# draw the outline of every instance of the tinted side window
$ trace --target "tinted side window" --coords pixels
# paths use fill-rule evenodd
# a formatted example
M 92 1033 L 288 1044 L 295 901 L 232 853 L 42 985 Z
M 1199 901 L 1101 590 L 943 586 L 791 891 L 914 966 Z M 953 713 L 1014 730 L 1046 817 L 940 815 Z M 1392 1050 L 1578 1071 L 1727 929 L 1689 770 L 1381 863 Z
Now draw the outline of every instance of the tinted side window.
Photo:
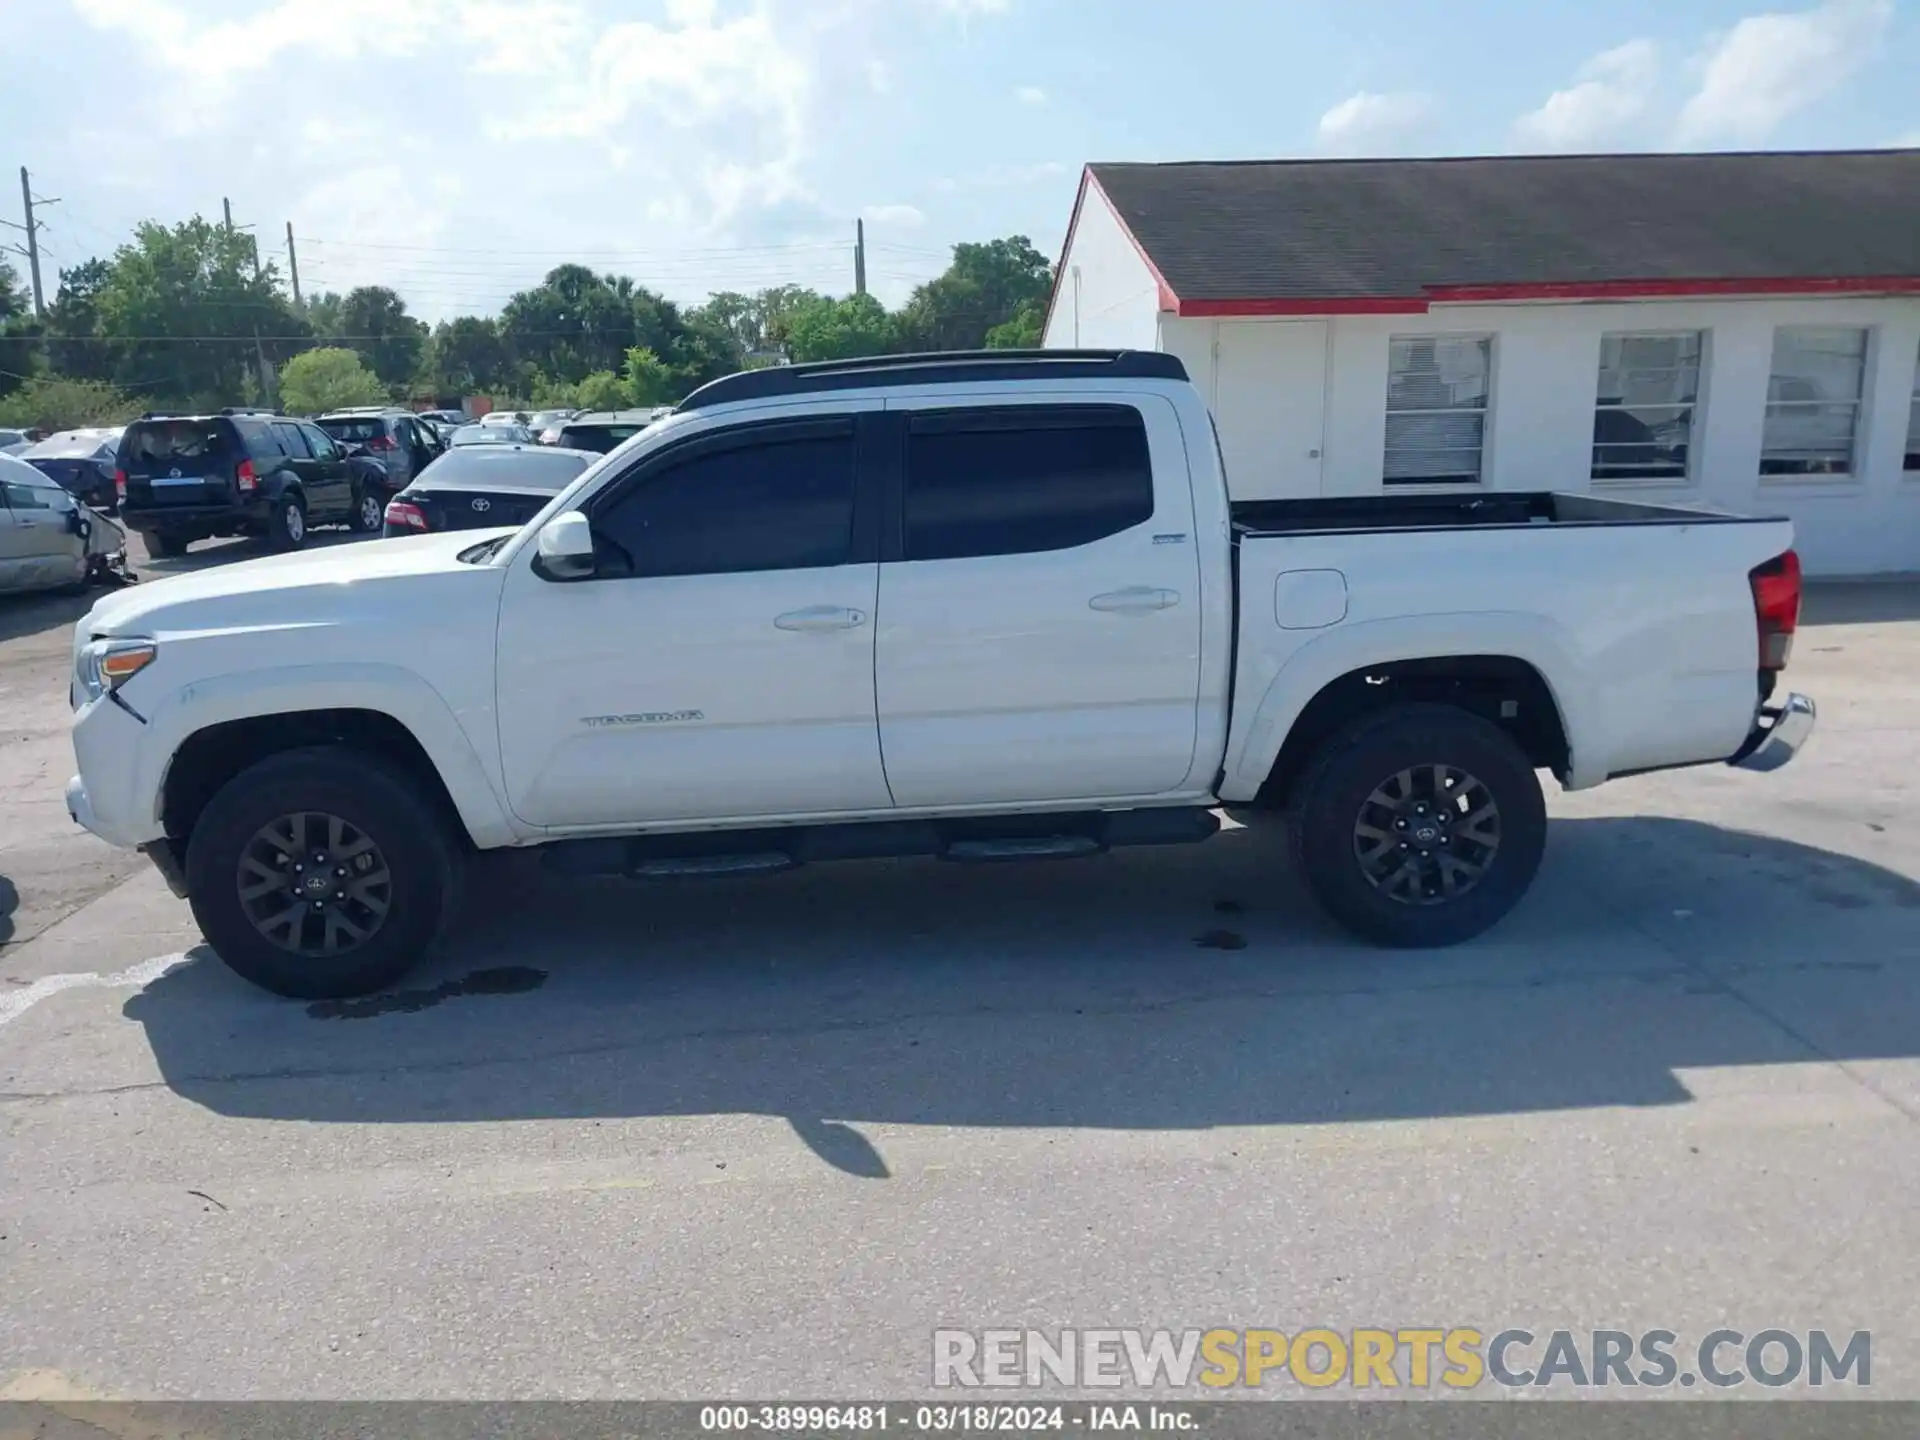
M 905 559 L 919 560 L 1050 551 L 1084 545 L 1144 523 L 1154 514 L 1154 494 L 1144 423 L 1138 411 L 1128 406 L 1022 406 L 915 412 L 909 420 L 905 505 Z
M 14 510 L 49 510 L 55 507 L 48 492 L 38 487 L 10 482 L 0 482 L 0 491 L 7 506 Z
M 316 425 L 303 423 L 297 427 L 305 439 L 313 456 L 324 461 L 333 461 L 340 458 L 339 448 L 330 435 Z
M 751 436 L 730 437 L 713 449 L 694 441 L 692 452 L 679 460 L 668 459 L 594 515 L 595 534 L 618 549 L 638 576 L 713 574 L 828 567 L 846 563 L 850 555 L 855 491 L 855 443 L 851 420 L 780 425 Z
M 274 432 L 275 427 L 263 422 L 248 420 L 235 420 L 231 422 L 240 437 L 245 453 L 262 458 L 280 457 L 284 452 Z
M 311 452 L 304 433 L 297 424 L 274 424 L 273 429 L 277 441 L 282 452 L 292 458 L 308 458 Z

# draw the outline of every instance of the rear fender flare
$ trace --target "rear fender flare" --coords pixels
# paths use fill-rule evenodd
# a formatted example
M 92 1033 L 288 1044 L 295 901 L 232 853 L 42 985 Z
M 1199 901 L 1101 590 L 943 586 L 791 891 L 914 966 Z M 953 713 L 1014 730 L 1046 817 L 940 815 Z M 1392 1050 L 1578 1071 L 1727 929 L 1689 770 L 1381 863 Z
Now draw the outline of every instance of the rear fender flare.
M 1529 663 L 1542 676 L 1558 708 L 1571 752 L 1570 789 L 1594 781 L 1582 779 L 1581 758 L 1598 754 L 1591 728 L 1598 709 L 1586 677 L 1591 671 L 1564 630 L 1546 617 L 1516 612 L 1481 612 L 1400 617 L 1343 626 L 1324 632 L 1293 653 L 1254 699 L 1251 694 L 1237 701 L 1219 797 L 1230 802 L 1252 801 L 1271 772 L 1291 727 L 1314 697 L 1339 677 L 1374 665 L 1454 655 L 1505 656 Z

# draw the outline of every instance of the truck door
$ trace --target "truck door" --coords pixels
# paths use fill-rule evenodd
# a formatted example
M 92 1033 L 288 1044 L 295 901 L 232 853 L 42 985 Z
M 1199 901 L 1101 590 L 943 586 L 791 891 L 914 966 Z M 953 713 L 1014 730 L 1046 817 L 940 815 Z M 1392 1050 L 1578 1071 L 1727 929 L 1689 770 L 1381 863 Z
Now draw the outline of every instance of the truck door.
M 953 399 L 889 401 L 901 427 L 900 523 L 883 541 L 875 673 L 882 745 L 889 787 L 901 807 L 1156 796 L 1176 790 L 1191 770 L 1197 727 L 1201 613 L 1191 482 L 1173 405 L 1154 396 L 1089 397 L 1083 393 L 957 404 Z
M 504 775 L 513 811 L 528 822 L 557 828 L 668 820 L 799 816 L 884 810 L 891 806 L 880 761 L 873 686 L 877 505 L 863 502 L 856 404 L 839 403 L 833 413 L 708 429 L 654 452 L 586 503 L 603 567 L 589 580 L 545 580 L 531 567 L 532 545 L 515 561 L 503 591 L 498 631 L 498 713 Z

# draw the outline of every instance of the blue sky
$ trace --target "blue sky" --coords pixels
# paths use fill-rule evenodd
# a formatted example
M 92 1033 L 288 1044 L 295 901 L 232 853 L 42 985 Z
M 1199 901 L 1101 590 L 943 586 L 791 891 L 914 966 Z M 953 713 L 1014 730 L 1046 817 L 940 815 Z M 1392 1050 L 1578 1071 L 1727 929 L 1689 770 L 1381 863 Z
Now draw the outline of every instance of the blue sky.
M 953 241 L 1019 232 L 1056 254 L 1083 161 L 1554 150 L 1920 145 L 1920 0 L 1841 0 L 1775 9 L 1743 0 L 1532 0 L 1328 0 L 354 0 L 0 0 L 0 53 L 10 58 L 0 101 L 0 165 L 31 167 L 37 192 L 63 200 L 46 211 L 48 268 L 106 251 L 138 219 L 218 214 L 223 195 L 278 255 L 292 220 L 307 290 L 389 282 L 425 317 L 487 311 L 565 257 L 624 272 L 679 299 L 784 281 L 848 289 L 853 218 L 868 219 L 873 286 L 891 303 L 939 268 Z

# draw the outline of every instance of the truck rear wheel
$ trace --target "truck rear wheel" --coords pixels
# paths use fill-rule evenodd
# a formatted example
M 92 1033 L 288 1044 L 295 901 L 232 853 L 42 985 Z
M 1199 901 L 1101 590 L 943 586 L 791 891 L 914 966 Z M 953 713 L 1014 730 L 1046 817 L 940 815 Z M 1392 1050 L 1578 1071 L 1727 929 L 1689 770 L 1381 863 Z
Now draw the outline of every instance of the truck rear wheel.
M 377 757 L 336 747 L 294 750 L 265 759 L 236 776 L 217 792 L 195 823 L 186 854 L 187 887 L 195 919 L 216 953 L 239 975 L 277 994 L 304 1000 L 363 995 L 390 985 L 411 969 L 441 930 L 454 894 L 456 851 L 434 809 L 407 775 Z
M 1529 759 L 1505 730 L 1469 712 L 1444 704 L 1411 704 L 1367 716 L 1326 742 L 1301 780 L 1292 831 L 1296 864 L 1319 903 L 1349 930 L 1380 944 L 1406 948 L 1443 947 L 1477 936 L 1503 918 L 1525 894 L 1536 872 L 1545 846 L 1546 814 L 1541 788 Z

